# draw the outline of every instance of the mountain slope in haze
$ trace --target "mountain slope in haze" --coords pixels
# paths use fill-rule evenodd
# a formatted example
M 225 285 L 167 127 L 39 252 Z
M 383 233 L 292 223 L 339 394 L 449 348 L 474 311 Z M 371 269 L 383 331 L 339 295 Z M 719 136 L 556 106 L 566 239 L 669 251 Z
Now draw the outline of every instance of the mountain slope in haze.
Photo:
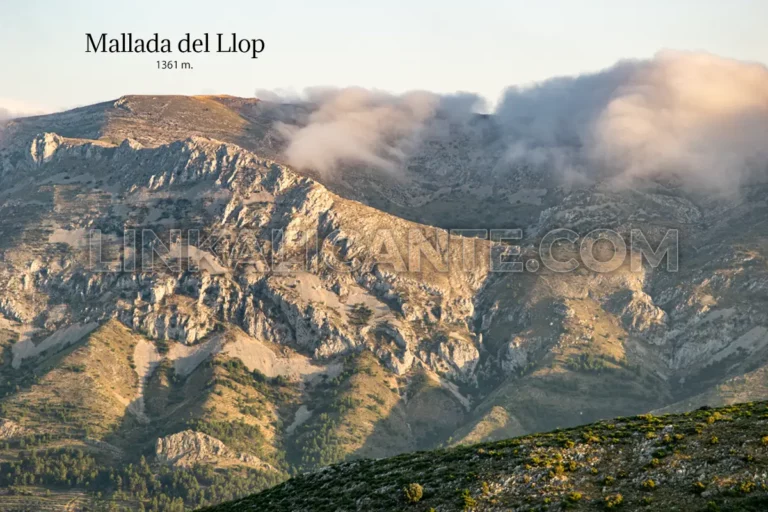
M 356 510 L 363 511 L 413 510 L 418 511 L 572 510 L 763 511 L 768 504 L 766 415 L 768 408 L 764 402 L 734 405 L 726 408 L 701 410 L 679 415 L 646 415 L 608 420 L 576 428 L 430 452 L 411 453 L 388 459 L 356 461 L 328 467 L 316 472 L 299 475 L 272 489 L 244 499 L 204 509 L 211 512 Z
M 129 97 L 60 114 L 12 121 L 0 140 L 0 344 L 2 348 L 0 416 L 0 471 L 14 491 L 42 499 L 47 488 L 62 500 L 66 488 L 86 504 L 95 489 L 124 508 L 186 509 L 255 492 L 295 474 L 339 462 L 500 439 L 623 415 L 763 398 L 768 343 L 765 187 L 757 184 L 730 199 L 696 196 L 672 183 L 653 182 L 632 191 L 594 185 L 573 188 L 527 168 L 510 168 L 490 177 L 484 162 L 498 156 L 494 138 L 468 139 L 459 133 L 432 141 L 412 158 L 431 163 L 419 173 L 395 179 L 362 167 L 345 170 L 342 177 L 298 172 L 283 163 L 274 121 L 301 122 L 313 105 L 282 105 L 230 97 Z M 632 229 L 641 229 L 654 249 L 671 228 L 679 233 L 679 271 L 626 261 L 607 272 L 556 272 L 543 265 L 538 245 L 548 231 L 564 227 L 583 234 L 610 227 L 628 240 Z M 492 272 L 506 246 L 446 231 L 460 226 L 522 228 L 520 262 L 535 261 L 538 271 Z M 557 260 L 580 259 L 578 247 L 564 242 L 553 247 Z M 481 186 L 504 204 L 500 209 L 476 195 Z M 51 459 L 56 467 L 42 466 L 29 447 Z M 427 189 L 442 190 L 423 202 L 416 197 Z M 75 461 L 77 477 L 57 470 Z M 443 155 L 444 144 L 451 145 L 459 160 Z M 493 117 L 476 120 L 492 127 Z
M 449 118 L 438 117 L 430 121 L 412 158 L 406 161 L 405 175 L 396 180 L 397 175 L 362 166 L 345 166 L 343 173 L 320 174 L 308 168 L 304 173 L 318 180 L 335 193 L 409 220 L 447 228 L 495 228 L 520 227 L 535 220 L 543 209 L 553 205 L 561 198 L 551 178 L 531 170 L 498 168 L 504 151 L 499 139 L 499 128 L 490 116 L 477 116 L 468 125 Z M 227 96 L 131 96 L 51 115 L 14 120 L 7 129 L 7 137 L 28 140 L 41 133 L 52 132 L 67 138 L 95 140 L 118 145 L 125 139 L 132 139 L 145 146 L 157 146 L 197 136 L 234 144 L 272 160 L 280 161 L 288 140 L 278 127 L 280 123 L 298 127 L 306 126 L 317 105 L 310 103 L 283 103 Z

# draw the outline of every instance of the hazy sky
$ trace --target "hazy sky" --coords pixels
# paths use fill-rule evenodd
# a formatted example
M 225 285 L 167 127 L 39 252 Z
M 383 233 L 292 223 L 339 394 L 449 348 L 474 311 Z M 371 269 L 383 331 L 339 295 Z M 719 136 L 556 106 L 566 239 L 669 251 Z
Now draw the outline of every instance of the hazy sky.
M 322 85 L 373 87 L 395 92 L 421 88 L 438 92 L 473 91 L 495 101 L 505 86 L 601 69 L 622 58 L 646 58 L 663 48 L 709 51 L 723 56 L 768 63 L 768 0 L 649 0 L 632 2 L 617 0 L 541 0 L 537 2 L 510 0 L 389 0 L 385 2 L 328 0 L 324 1 L 271 0 L 212 0 L 106 2 L 102 0 L 2 0 L 0 7 L 0 107 L 61 109 L 116 98 L 125 94 L 170 93 L 185 94 L 222 93 L 253 97 L 257 89 L 287 88 L 299 91 L 307 86 Z M 85 54 L 86 32 L 117 34 L 131 31 L 138 37 L 150 37 L 155 31 L 175 44 L 186 32 L 196 35 L 237 32 L 240 37 L 265 39 L 267 48 L 256 61 L 239 54 L 184 54 L 157 55 Z M 195 70 L 159 71 L 155 62 L 160 58 L 190 61 Z

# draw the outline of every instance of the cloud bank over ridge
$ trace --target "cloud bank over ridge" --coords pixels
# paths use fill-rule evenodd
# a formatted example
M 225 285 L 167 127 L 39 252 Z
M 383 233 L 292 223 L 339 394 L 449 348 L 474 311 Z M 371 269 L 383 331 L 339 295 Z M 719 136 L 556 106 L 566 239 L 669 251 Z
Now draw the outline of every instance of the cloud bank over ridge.
M 605 70 L 580 76 L 555 78 L 529 86 L 508 88 L 492 116 L 500 129 L 506 149 L 504 159 L 509 165 L 526 164 L 560 174 L 564 180 L 602 180 L 621 186 L 648 179 L 671 179 L 699 191 L 731 191 L 750 178 L 766 176 L 768 169 L 768 69 L 765 65 L 732 60 L 704 53 L 665 51 L 648 60 L 623 61 Z M 455 123 L 468 123 L 481 100 L 473 94 L 445 96 L 420 91 L 396 95 L 359 88 L 308 90 L 305 100 L 317 106 L 303 125 L 279 124 L 278 129 L 287 141 L 284 157 L 291 165 L 328 174 L 346 165 L 363 165 L 396 174 L 419 145 L 422 134 L 437 116 Z
M 8 121 L 8 120 L 21 117 L 36 115 L 40 115 L 49 112 L 49 109 L 37 105 L 33 105 L 8 98 L 0 97 L 0 122 Z
M 290 164 L 301 169 L 312 169 L 324 174 L 335 172 L 341 166 L 348 164 L 370 166 L 395 175 L 402 167 L 406 159 L 419 145 L 423 129 L 437 115 L 446 116 L 455 121 L 466 121 L 472 116 L 475 106 L 482 101 L 478 96 L 470 94 L 440 95 L 423 91 L 413 91 L 400 95 L 356 87 L 342 89 L 322 88 L 308 89 L 301 100 L 316 106 L 304 125 L 299 126 L 281 122 L 277 123 L 278 130 L 289 142 L 283 154 Z M 293 96 L 286 99 L 294 102 L 298 99 Z

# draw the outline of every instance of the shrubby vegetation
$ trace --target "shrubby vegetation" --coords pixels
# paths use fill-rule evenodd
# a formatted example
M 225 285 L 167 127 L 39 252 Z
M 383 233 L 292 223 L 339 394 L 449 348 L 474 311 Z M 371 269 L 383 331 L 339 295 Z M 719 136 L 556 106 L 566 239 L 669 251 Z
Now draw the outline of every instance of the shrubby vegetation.
M 360 326 L 366 325 L 372 316 L 373 312 L 370 308 L 363 303 L 359 303 L 352 306 L 349 313 L 349 321 L 351 325 Z
M 657 416 L 650 414 L 610 420 L 574 428 L 498 441 L 426 452 L 409 453 L 386 459 L 347 461 L 319 472 L 300 474 L 283 484 L 241 501 L 212 507 L 211 512 L 322 510 L 539 510 L 716 510 L 724 512 L 768 510 L 768 480 L 763 476 L 768 469 L 765 453 L 768 435 L 765 424 L 768 413 L 768 402 L 744 404 L 716 409 L 705 408 L 685 414 Z
M 252 469 L 216 470 L 208 466 L 200 466 L 189 469 L 183 469 L 164 467 L 152 468 L 143 457 L 137 464 L 115 467 L 100 463 L 94 456 L 81 449 L 64 448 L 60 449 L 21 452 L 17 461 L 0 463 L 0 487 L 16 489 L 26 486 L 42 486 L 55 490 L 78 489 L 94 493 L 95 501 L 112 502 L 113 506 L 105 505 L 106 510 L 134 509 L 156 512 L 177 512 L 237 498 L 274 485 L 281 481 L 281 474 L 274 472 L 262 472 Z M 134 505 L 113 505 L 123 501 Z
M 371 393 L 357 395 L 355 389 L 350 382 L 355 375 L 363 375 L 367 377 L 376 377 L 376 370 L 366 363 L 365 356 L 351 356 L 345 361 L 344 369 L 338 376 L 319 386 L 315 391 L 318 395 L 316 402 L 322 404 L 315 411 L 311 420 L 298 427 L 293 444 L 289 449 L 298 470 L 305 471 L 347 460 L 349 453 L 348 440 L 340 438 L 341 425 L 345 424 L 351 428 L 355 428 L 349 423 L 350 414 L 358 413 L 365 402 L 361 397 L 363 396 L 372 402 L 367 405 L 371 411 L 385 403 L 380 396 Z

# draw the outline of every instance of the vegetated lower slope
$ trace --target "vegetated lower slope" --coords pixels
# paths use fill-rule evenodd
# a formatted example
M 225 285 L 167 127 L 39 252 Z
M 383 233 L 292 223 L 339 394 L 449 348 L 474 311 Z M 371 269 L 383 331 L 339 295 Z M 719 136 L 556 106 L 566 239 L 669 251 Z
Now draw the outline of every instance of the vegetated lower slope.
M 140 337 L 117 322 L 110 322 L 87 335 L 81 341 L 46 358 L 34 357 L 22 361 L 18 369 L 9 368 L 13 363 L 11 356 L 2 374 L 6 381 L 6 397 L 0 399 L 0 411 L 3 417 L 13 417 L 23 428 L 63 438 L 74 437 L 89 437 L 100 438 L 119 427 L 124 418 L 126 411 L 139 394 L 139 384 L 131 362 L 135 346 Z M 12 355 L 14 350 L 7 350 Z
M 427 452 L 417 452 L 381 460 L 363 460 L 332 466 L 300 475 L 276 487 L 247 498 L 205 509 L 209 512 L 288 511 L 471 511 L 494 510 L 534 511 L 579 510 L 748 511 L 766 510 L 768 499 L 768 402 L 757 402 L 716 409 L 705 408 L 683 414 L 656 416 L 649 414 L 625 418 L 621 417 L 580 427 L 493 442 Z
M 274 485 L 287 477 L 282 445 L 275 437 L 280 419 L 278 409 L 291 404 L 297 387 L 289 382 L 276 382 L 244 367 L 241 361 L 222 354 L 201 353 L 194 357 L 158 360 L 144 376 L 142 349 L 155 350 L 151 343 L 113 319 L 100 326 L 73 331 L 71 338 L 40 352 L 32 351 L 33 344 L 21 342 L 26 352 L 6 346 L 0 374 L 4 383 L 0 405 L 0 475 L 0 510 L 99 510 L 110 507 L 123 510 L 179 511 L 232 498 Z M 19 367 L 14 369 L 14 355 Z
M 372 353 L 364 352 L 347 359 L 340 375 L 319 384 L 313 389 L 306 403 L 313 404 L 312 415 L 291 432 L 287 446 L 288 454 L 298 470 L 308 470 L 353 458 L 381 458 L 391 454 L 412 451 L 421 447 L 436 447 L 464 419 L 465 411 L 453 396 L 424 372 L 415 376 L 411 382 L 397 378 L 379 364 Z M 409 398 L 403 401 L 401 394 Z

